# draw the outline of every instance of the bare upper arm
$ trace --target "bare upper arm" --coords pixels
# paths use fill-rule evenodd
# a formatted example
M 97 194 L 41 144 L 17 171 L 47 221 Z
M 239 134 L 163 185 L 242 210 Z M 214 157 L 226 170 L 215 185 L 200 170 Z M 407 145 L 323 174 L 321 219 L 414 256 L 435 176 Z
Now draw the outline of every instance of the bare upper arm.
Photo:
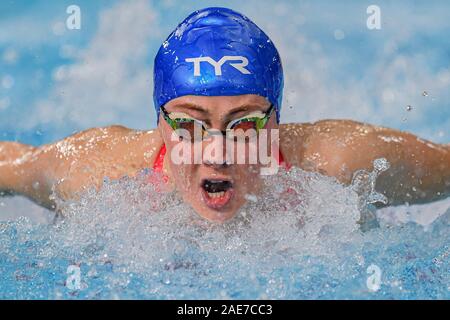
M 381 147 L 383 141 L 379 139 L 379 135 L 380 131 L 385 131 L 390 129 L 378 127 L 363 123 L 349 120 L 321 120 L 310 125 L 310 126 L 303 142 L 303 153 L 301 159 L 300 166 L 306 170 L 317 171 L 327 175 L 335 177 L 340 181 L 346 183 L 350 182 L 354 172 L 360 169 L 364 169 L 371 170 L 373 161 L 377 158 L 389 156 L 386 149 Z
M 16 186 L 16 191 L 44 204 L 48 207 L 51 202 L 48 197 L 54 191 L 63 199 L 72 199 L 80 192 L 88 188 L 101 186 L 105 177 L 116 179 L 126 175 L 132 176 L 144 168 L 152 165 L 158 148 L 161 143 L 161 139 L 157 130 L 149 131 L 141 131 L 133 130 L 120 126 L 111 126 L 109 127 L 88 129 L 73 135 L 53 144 L 44 145 L 38 148 L 34 148 L 24 161 L 15 166 L 15 172 L 22 173 L 20 182 Z
M 373 170 L 372 164 L 375 159 L 385 157 L 395 168 L 386 174 L 394 174 L 398 177 L 409 175 L 418 179 L 426 175 L 426 172 L 420 172 L 422 168 L 434 168 L 439 169 L 444 162 L 448 167 L 448 147 L 423 140 L 409 133 L 349 120 L 322 120 L 315 123 L 298 125 L 302 128 L 296 128 L 297 132 L 303 132 L 301 137 L 299 133 L 296 139 L 299 150 L 291 157 L 296 165 L 306 170 L 317 171 L 327 175 L 335 177 L 341 182 L 350 183 L 354 172 L 360 169 Z M 291 133 L 285 133 L 291 140 L 296 137 Z
M 152 166 L 160 139 L 159 134 L 156 130 L 152 131 L 138 131 L 119 126 L 110 126 L 112 127 L 90 129 L 75 135 L 55 144 L 51 147 L 53 156 L 59 164 L 55 166 L 56 170 L 52 174 L 57 186 L 57 190 L 62 197 L 67 198 L 87 188 L 101 186 L 105 177 L 116 179 L 126 176 L 132 176 L 144 168 Z

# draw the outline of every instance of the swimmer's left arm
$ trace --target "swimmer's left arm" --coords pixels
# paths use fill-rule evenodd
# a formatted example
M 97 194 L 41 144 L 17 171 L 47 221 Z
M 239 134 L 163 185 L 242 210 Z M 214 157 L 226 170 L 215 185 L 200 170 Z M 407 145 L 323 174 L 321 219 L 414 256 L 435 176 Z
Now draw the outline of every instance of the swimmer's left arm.
M 430 142 L 419 138 L 412 134 L 391 129 L 345 120 L 324 120 L 309 126 L 303 142 L 301 167 L 325 173 L 327 175 L 336 177 L 340 181 L 347 184 L 351 183 L 352 177 L 357 170 L 363 169 L 373 171 L 373 161 L 378 158 L 386 158 L 390 164 L 390 168 L 378 177 L 375 189 L 387 196 L 390 205 L 421 203 L 429 202 L 450 196 L 450 146 Z

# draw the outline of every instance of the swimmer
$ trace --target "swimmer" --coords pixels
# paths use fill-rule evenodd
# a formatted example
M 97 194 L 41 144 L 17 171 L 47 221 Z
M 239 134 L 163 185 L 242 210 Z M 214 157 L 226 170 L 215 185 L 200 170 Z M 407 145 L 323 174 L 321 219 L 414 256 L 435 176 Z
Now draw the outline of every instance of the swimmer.
M 150 131 L 140 131 L 118 126 L 90 129 L 73 135 L 56 143 L 35 147 L 13 142 L 0 142 L 0 191 L 4 194 L 21 194 L 50 209 L 57 209 L 52 196 L 53 192 L 63 200 L 76 199 L 85 189 L 93 187 L 100 188 L 105 178 L 116 179 L 126 176 L 132 177 L 146 168 L 152 168 L 162 174 L 168 190 L 176 190 L 199 215 L 213 222 L 223 222 L 232 218 L 246 201 L 246 195 L 255 195 L 262 190 L 262 169 L 268 169 L 268 162 L 251 163 L 250 158 L 264 148 L 268 149 L 267 156 L 286 169 L 295 167 L 333 177 L 343 184 L 350 184 L 353 174 L 360 169 L 372 171 L 374 159 L 387 158 L 391 167 L 379 176 L 375 189 L 389 198 L 389 205 L 423 203 L 446 197 L 450 195 L 450 146 L 428 142 L 408 133 L 348 120 L 324 120 L 313 123 L 280 124 L 281 103 L 283 90 L 283 71 L 280 57 L 274 44 L 263 31 L 245 16 L 227 8 L 207 8 L 192 13 L 174 30 L 160 48 L 154 63 L 154 104 L 157 116 L 157 128 Z M 224 140 L 256 149 L 240 152 L 238 148 L 230 150 Z M 180 150 L 184 150 L 184 159 L 193 161 L 179 161 Z M 243 158 L 243 164 L 232 160 L 233 156 Z

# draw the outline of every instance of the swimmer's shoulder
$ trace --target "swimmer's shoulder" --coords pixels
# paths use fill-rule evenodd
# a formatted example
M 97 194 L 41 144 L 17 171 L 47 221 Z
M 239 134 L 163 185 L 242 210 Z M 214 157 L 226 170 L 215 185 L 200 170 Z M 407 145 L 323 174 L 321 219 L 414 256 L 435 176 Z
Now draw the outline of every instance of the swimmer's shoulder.
M 281 151 L 287 162 L 293 165 L 307 170 L 320 171 L 326 167 L 331 165 L 332 161 L 339 161 L 338 157 L 343 155 L 342 147 L 346 141 L 354 141 L 359 137 L 360 142 L 364 142 L 364 137 L 382 129 L 381 127 L 372 126 L 372 125 L 352 120 L 330 119 L 325 119 L 316 122 L 308 123 L 289 123 L 280 125 L 280 131 Z M 348 149 L 343 151 L 348 153 Z
M 157 130 L 136 130 L 117 125 L 93 128 L 79 132 L 58 142 L 41 147 L 39 151 L 46 165 L 51 167 L 47 175 L 53 181 L 57 181 L 55 190 L 62 199 L 73 199 L 75 195 L 89 187 L 101 187 L 105 177 L 112 179 L 119 179 L 126 176 L 133 177 L 146 168 L 151 168 L 162 144 L 162 140 Z
M 280 150 L 286 162 L 294 166 L 298 167 L 302 167 L 302 161 L 304 157 L 306 150 L 308 146 L 308 140 L 312 132 L 314 124 L 310 123 L 286 123 L 284 124 L 280 124 L 279 128 L 280 144 Z
M 151 130 L 140 130 L 132 129 L 119 125 L 111 125 L 111 126 L 91 128 L 77 133 L 55 144 L 48 146 L 62 151 L 69 150 L 72 155 L 78 155 L 79 160 L 88 157 L 92 157 L 114 163 L 119 167 L 128 168 L 125 170 L 139 170 L 147 167 L 151 167 L 162 145 L 162 139 L 157 129 Z M 66 155 L 61 154 L 62 158 Z
M 104 136 L 109 140 L 107 144 L 117 157 L 119 161 L 125 157 L 127 161 L 133 168 L 140 169 L 152 167 L 155 160 L 163 144 L 163 141 L 158 129 L 146 130 L 140 130 L 132 129 L 119 125 L 114 125 L 108 127 L 96 128 L 97 135 Z

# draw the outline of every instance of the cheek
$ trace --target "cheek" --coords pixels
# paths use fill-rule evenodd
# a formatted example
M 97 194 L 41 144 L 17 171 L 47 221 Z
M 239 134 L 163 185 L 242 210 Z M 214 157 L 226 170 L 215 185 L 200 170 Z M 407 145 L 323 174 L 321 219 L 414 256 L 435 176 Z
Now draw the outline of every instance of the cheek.
M 235 178 L 237 181 L 237 188 L 244 192 L 249 191 L 253 191 L 257 189 L 260 182 L 260 167 L 257 165 L 237 165 L 236 175 Z
M 198 182 L 196 178 L 198 174 L 198 165 L 194 164 L 185 164 L 188 163 L 193 163 L 192 152 L 192 145 L 177 141 L 172 141 L 171 138 L 172 132 L 166 132 L 161 133 L 165 142 L 167 150 L 166 157 L 171 174 L 171 176 L 175 183 L 176 189 L 184 194 L 188 192 L 191 193 L 198 184 Z
M 175 178 L 178 182 L 182 182 L 184 184 L 183 187 L 190 188 L 189 184 L 194 180 L 195 176 L 195 169 L 193 165 L 176 165 L 172 164 L 171 169 L 171 170 L 175 175 L 174 179 Z
M 172 149 L 177 143 L 177 141 L 175 141 L 172 139 L 172 135 L 174 132 L 174 131 L 170 129 L 164 128 L 165 129 L 161 130 L 161 135 L 165 144 L 168 149 Z
M 185 199 L 190 201 L 198 195 L 199 189 L 199 183 L 197 165 L 171 165 L 172 177 L 175 183 L 175 188 L 182 194 Z

